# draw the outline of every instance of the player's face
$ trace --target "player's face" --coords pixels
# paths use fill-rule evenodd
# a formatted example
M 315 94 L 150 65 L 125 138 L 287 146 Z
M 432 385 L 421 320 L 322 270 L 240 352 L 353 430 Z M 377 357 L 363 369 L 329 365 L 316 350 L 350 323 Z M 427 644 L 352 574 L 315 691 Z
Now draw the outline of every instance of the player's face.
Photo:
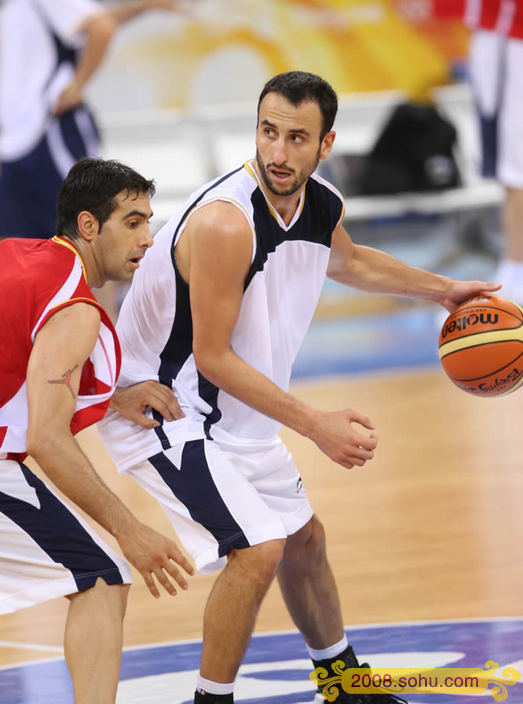
M 137 269 L 147 249 L 154 244 L 148 222 L 152 213 L 148 194 L 129 193 L 125 190 L 116 196 L 117 206 L 100 230 L 97 239 L 99 264 L 104 273 L 105 280 L 130 280 Z
M 260 104 L 256 137 L 256 154 L 257 164 L 265 185 L 276 196 L 288 196 L 298 191 L 317 167 L 319 160 L 327 157 L 331 150 L 335 135 L 332 131 L 328 133 L 320 140 L 322 125 L 322 114 L 316 101 L 304 101 L 296 107 L 282 96 L 275 93 L 268 93 Z

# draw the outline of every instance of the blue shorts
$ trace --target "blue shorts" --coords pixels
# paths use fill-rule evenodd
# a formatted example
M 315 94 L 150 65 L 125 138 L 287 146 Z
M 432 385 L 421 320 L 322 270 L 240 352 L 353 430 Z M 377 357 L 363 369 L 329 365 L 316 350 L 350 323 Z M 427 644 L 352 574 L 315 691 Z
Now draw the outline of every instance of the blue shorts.
M 59 117 L 51 120 L 43 137 L 30 153 L 18 160 L 2 162 L 0 174 L 0 235 L 8 236 L 50 238 L 55 234 L 56 214 L 56 199 L 64 178 L 73 164 L 84 156 L 98 156 L 100 149 L 98 131 L 92 117 L 85 107 L 82 106 Z
M 130 569 L 125 560 L 110 548 L 84 520 L 72 510 L 43 482 L 23 464 L 10 460 L 0 460 L 0 614 L 11 612 L 57 597 L 76 593 L 94 586 L 98 578 L 102 578 L 108 585 L 128 583 L 132 581 Z

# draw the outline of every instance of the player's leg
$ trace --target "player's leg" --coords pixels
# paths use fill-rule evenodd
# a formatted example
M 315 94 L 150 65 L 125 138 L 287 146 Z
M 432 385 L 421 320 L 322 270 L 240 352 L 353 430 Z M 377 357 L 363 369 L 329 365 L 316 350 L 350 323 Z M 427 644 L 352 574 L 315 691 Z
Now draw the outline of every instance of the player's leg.
M 321 523 L 312 513 L 303 488 L 301 479 L 290 455 L 281 441 L 279 448 L 275 445 L 272 454 L 273 473 L 263 473 L 254 480 L 254 485 L 268 506 L 279 512 L 288 534 L 282 559 L 278 568 L 277 576 L 284 600 L 290 614 L 305 640 L 314 666 L 325 668 L 329 674 L 333 674 L 332 666 L 336 660 L 341 660 L 347 667 L 361 667 L 345 635 L 337 587 L 327 557 L 325 532 Z M 341 691 L 336 699 L 338 704 L 392 704 L 401 700 L 385 695 L 354 695 Z M 319 687 L 314 701 L 323 704 L 327 701 Z
M 170 448 L 129 470 L 128 474 L 160 502 L 167 514 L 181 542 L 193 557 L 200 573 L 208 573 L 224 567 L 212 589 L 204 614 L 202 660 L 195 701 L 203 704 L 233 701 L 234 680 L 252 632 L 259 607 L 273 579 L 282 555 L 286 532 L 279 515 L 267 507 L 249 480 L 247 467 L 250 463 L 241 453 L 225 450 L 215 442 L 201 439 L 187 442 Z
M 60 596 L 68 596 L 71 601 L 65 636 L 66 660 L 72 675 L 77 704 L 110 704 L 114 702 L 119 672 L 122 637 L 122 622 L 131 574 L 127 563 L 106 545 L 90 526 L 59 499 L 57 495 L 25 466 L 10 460 L 0 460 L 0 533 L 2 537 L 2 557 L 0 561 L 0 613 L 7 613 Z
M 66 625 L 64 645 L 66 662 L 73 681 L 75 704 L 111 704 L 115 701 L 120 669 L 123 635 L 123 622 L 129 585 L 107 585 L 101 578 L 93 588 L 71 595 Z
M 273 540 L 255 546 L 230 552 L 226 566 L 218 577 L 212 589 L 205 608 L 203 632 L 203 644 L 200 671 L 201 678 L 216 683 L 232 683 L 235 679 L 254 628 L 256 618 L 263 599 L 274 577 L 283 553 L 284 540 Z
M 309 522 L 296 533 L 288 537 L 277 575 L 282 594 L 289 612 L 309 647 L 318 650 L 329 647 L 343 639 L 344 633 L 340 602 L 333 574 L 327 559 L 325 533 L 322 524 L 315 515 Z

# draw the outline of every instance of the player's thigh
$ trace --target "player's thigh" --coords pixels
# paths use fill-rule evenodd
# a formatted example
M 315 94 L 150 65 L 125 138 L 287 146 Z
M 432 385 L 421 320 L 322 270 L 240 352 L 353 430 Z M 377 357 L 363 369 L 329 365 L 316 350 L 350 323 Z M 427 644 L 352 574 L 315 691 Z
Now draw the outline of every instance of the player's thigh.
M 264 447 L 246 446 L 241 449 L 232 448 L 229 444 L 221 446 L 228 448 L 231 461 L 237 468 L 249 481 L 266 506 L 279 516 L 285 528 L 286 536 L 292 535 L 302 528 L 311 518 L 313 514 L 300 474 L 294 463 L 293 458 L 280 438 L 276 437 Z
M 217 443 L 203 438 L 179 444 L 152 457 L 127 472 L 147 491 L 160 502 L 184 547 L 190 552 L 200 573 L 210 572 L 223 566 L 227 555 L 233 549 L 243 549 L 266 541 L 286 538 L 285 527 L 278 513 L 265 502 L 239 464 L 232 461 L 230 453 L 225 452 Z
M 0 613 L 12 611 L 60 596 L 90 589 L 100 577 L 108 584 L 130 583 L 131 579 L 130 569 L 124 559 L 111 550 L 89 525 L 60 500 L 58 496 L 24 465 L 10 460 L 0 460 L 0 529 L 2 548 L 0 552 Z

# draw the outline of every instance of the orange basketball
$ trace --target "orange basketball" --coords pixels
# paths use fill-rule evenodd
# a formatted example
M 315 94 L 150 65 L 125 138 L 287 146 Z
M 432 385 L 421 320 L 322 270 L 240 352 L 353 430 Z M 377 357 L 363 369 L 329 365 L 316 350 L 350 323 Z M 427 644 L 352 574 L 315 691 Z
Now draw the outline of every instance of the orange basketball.
M 460 388 L 474 395 L 486 397 L 497 396 L 512 392 L 523 385 L 523 308 L 509 299 L 499 296 L 479 296 L 468 300 L 459 305 L 448 317 L 443 325 L 439 339 L 439 356 L 444 370 L 451 380 Z

